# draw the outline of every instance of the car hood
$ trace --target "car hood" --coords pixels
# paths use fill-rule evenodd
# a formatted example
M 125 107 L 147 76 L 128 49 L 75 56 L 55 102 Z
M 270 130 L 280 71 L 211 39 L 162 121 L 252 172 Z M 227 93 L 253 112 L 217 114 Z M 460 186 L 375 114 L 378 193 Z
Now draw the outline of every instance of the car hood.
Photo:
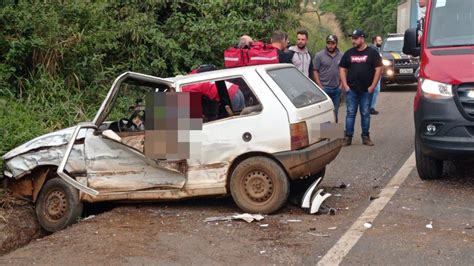
M 474 81 L 474 46 L 470 47 L 441 48 L 425 50 L 422 59 L 422 61 L 425 67 L 421 69 L 420 76 L 440 82 L 456 85 L 463 83 L 472 82 Z
M 75 127 L 68 128 L 46 134 L 33 139 L 11 150 L 2 156 L 3 160 L 7 160 L 24 153 L 34 150 L 42 148 L 55 146 L 59 146 L 67 144 L 75 128 Z M 86 129 L 80 131 L 77 139 L 83 139 L 85 136 Z
M 391 60 L 398 59 L 410 59 L 410 56 L 407 55 L 399 52 L 382 52 L 383 58 Z

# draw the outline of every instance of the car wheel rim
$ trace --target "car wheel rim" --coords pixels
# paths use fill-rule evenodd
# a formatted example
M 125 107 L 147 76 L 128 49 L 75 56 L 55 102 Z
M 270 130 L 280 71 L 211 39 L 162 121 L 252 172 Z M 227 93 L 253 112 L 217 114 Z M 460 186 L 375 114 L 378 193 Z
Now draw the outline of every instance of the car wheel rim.
M 53 222 L 55 222 L 59 220 L 64 217 L 65 214 L 67 209 L 67 202 L 66 195 L 63 191 L 55 190 L 48 194 L 45 200 L 45 215 L 47 219 Z
M 243 183 L 246 195 L 253 201 L 259 203 L 265 202 L 272 196 L 273 192 L 273 183 L 271 178 L 265 172 L 261 171 L 251 171 L 244 178 Z

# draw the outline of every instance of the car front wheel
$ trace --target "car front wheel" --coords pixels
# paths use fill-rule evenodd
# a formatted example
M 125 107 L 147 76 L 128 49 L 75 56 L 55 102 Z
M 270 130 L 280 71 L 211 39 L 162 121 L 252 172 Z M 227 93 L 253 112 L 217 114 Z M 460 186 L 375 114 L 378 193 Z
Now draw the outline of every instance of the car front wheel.
M 230 182 L 230 188 L 232 196 L 237 205 L 243 210 L 250 213 L 258 213 L 269 214 L 274 212 L 281 208 L 287 201 L 290 189 L 289 181 L 285 172 L 280 165 L 271 159 L 260 156 L 246 159 L 237 165 L 232 174 Z
M 82 203 L 79 198 L 79 191 L 66 183 L 66 182 L 59 178 L 54 178 L 47 181 L 41 190 L 36 205 L 36 213 L 39 223 L 46 231 L 53 232 L 63 229 L 72 224 L 75 223 L 82 213 Z
M 415 147 L 416 163 L 417 169 L 419 176 L 422 180 L 430 180 L 437 179 L 441 178 L 443 171 L 443 161 L 426 155 L 422 152 L 419 138 L 417 137 L 415 140 Z

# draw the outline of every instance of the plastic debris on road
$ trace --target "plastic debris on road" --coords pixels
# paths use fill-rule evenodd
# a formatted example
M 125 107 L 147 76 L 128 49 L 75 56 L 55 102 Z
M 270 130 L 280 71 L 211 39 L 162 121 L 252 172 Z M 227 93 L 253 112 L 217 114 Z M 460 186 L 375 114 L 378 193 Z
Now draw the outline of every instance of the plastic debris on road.
M 302 222 L 302 220 L 296 219 L 291 219 L 287 220 L 287 222 L 292 223 L 298 222 Z
M 329 237 L 329 235 L 325 234 L 321 234 L 309 232 L 308 234 L 315 236 L 322 237 Z
M 237 220 L 243 220 L 249 223 L 253 222 L 254 220 L 259 221 L 263 220 L 264 218 L 264 216 L 259 214 L 251 214 L 245 213 L 243 214 L 235 214 L 231 216 L 225 216 L 209 217 L 204 220 L 204 222 L 226 221 Z
M 430 221 L 430 223 L 425 226 L 427 229 L 433 229 L 432 221 Z
M 314 214 L 320 212 L 320 208 L 324 200 L 325 200 L 332 195 L 332 194 L 323 192 L 323 189 L 320 189 L 315 192 L 314 191 L 321 181 L 323 179 L 319 178 L 308 188 L 304 194 L 302 201 L 301 208 L 305 209 L 309 209 L 309 214 Z M 331 214 L 331 210 L 329 210 L 330 215 Z M 333 212 L 335 215 L 335 209 Z
M 95 215 L 89 215 L 91 216 L 86 217 L 83 219 L 81 220 L 84 221 L 90 220 L 96 217 Z

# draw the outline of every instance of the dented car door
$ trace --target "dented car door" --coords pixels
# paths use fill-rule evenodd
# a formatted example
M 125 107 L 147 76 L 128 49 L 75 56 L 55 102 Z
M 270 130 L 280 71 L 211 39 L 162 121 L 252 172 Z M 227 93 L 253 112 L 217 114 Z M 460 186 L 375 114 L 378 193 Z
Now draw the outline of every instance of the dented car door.
M 116 140 L 109 139 L 100 134 L 95 134 L 91 129 L 87 134 L 85 142 L 85 157 L 88 182 L 88 186 L 100 192 L 121 192 L 134 191 L 155 188 L 159 188 L 178 189 L 183 187 L 186 179 L 183 174 L 177 171 L 160 166 L 154 161 L 146 158 L 144 154 Z

